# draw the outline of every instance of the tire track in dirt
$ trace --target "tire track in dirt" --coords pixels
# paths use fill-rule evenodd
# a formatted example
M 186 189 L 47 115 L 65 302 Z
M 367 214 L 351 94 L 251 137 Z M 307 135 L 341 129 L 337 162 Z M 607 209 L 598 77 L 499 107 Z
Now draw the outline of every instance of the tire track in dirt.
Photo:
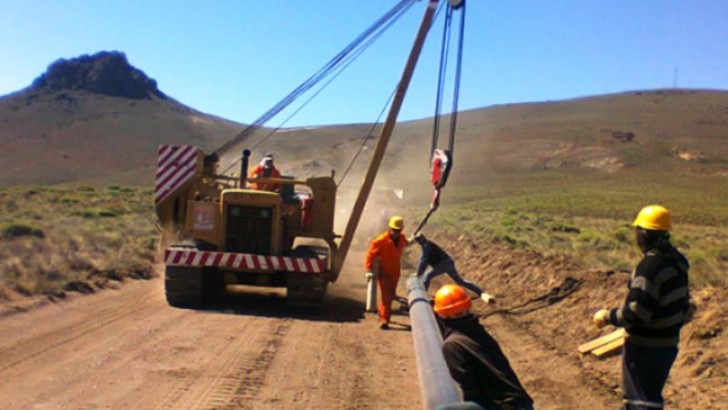
M 325 355 L 322 364 L 324 369 L 339 369 L 342 363 L 347 363 L 347 370 L 337 375 L 328 373 L 327 378 L 338 378 L 337 382 L 332 387 L 336 388 L 332 395 L 340 398 L 340 408 L 351 409 L 369 409 L 376 408 L 372 398 L 377 376 L 371 367 L 372 358 L 364 344 L 366 340 L 352 340 L 339 332 L 335 332 L 334 345 L 338 351 Z
M 51 353 L 51 351 L 83 337 L 89 335 L 152 306 L 153 302 L 151 296 L 141 299 L 131 300 L 120 307 L 113 306 L 97 313 L 93 322 L 88 322 L 80 320 L 65 328 L 43 333 L 28 339 L 21 340 L 13 345 L 0 349 L 0 375 L 14 367 L 42 355 Z
M 138 399 L 129 407 L 136 408 L 146 407 L 160 409 L 189 408 L 199 407 L 199 403 L 218 379 L 217 374 L 233 364 L 241 351 L 245 351 L 258 335 L 261 327 L 249 326 L 253 321 L 249 319 L 238 324 L 233 331 L 248 328 L 245 339 L 241 340 L 233 336 L 224 337 L 225 343 L 216 343 L 210 354 L 211 360 L 200 365 L 195 366 L 189 362 L 192 358 L 185 357 L 181 359 L 180 365 L 170 369 L 155 371 L 152 380 L 156 387 L 151 388 L 147 385 Z M 182 346 L 174 342 L 174 338 L 163 343 L 171 351 L 186 353 L 203 348 L 197 335 Z M 189 312 L 195 316 L 197 312 Z
M 244 408 L 263 409 L 291 408 L 296 409 L 347 409 L 356 410 L 379 409 L 406 409 L 421 408 L 420 393 L 410 331 L 403 330 L 408 321 L 402 309 L 396 310 L 391 331 L 379 330 L 377 314 L 364 314 L 365 280 L 359 269 L 363 254 L 359 253 L 347 267 L 339 280 L 330 288 L 323 311 L 315 314 L 296 315 L 288 335 L 283 338 L 275 359 L 267 370 L 267 377 L 252 401 L 245 403 Z
M 249 408 L 256 398 L 259 389 L 263 386 L 268 369 L 275 358 L 278 349 L 291 327 L 291 319 L 285 319 L 274 321 L 250 318 L 243 327 L 247 329 L 244 340 L 232 337 L 229 343 L 214 352 L 214 360 L 207 364 L 204 371 L 191 372 L 177 371 L 179 380 L 176 386 L 166 388 L 170 391 L 155 408 L 161 410 L 182 408 L 189 409 L 234 409 Z M 139 400 L 139 406 L 150 402 L 153 397 L 147 397 Z M 153 391 L 148 396 L 154 396 Z
M 279 321 L 263 335 L 263 339 L 256 344 L 255 349 L 246 352 L 235 365 L 233 372 L 226 372 L 202 408 L 225 409 L 241 409 L 250 408 L 265 381 L 268 371 L 274 360 L 284 339 L 289 332 L 293 322 L 289 317 Z
M 378 329 L 375 315 L 364 315 L 361 290 L 344 281 L 336 286 L 347 291 L 328 295 L 324 311 L 303 312 L 285 307 L 285 300 L 275 293 L 252 291 L 232 294 L 230 300 L 212 309 L 203 310 L 170 308 L 164 301 L 162 280 L 133 283 L 118 292 L 104 292 L 43 307 L 35 311 L 1 319 L 0 358 L 6 366 L 0 373 L 0 409 L 39 408 L 250 409 L 291 408 L 404 409 L 417 407 L 419 395 L 409 332 L 393 330 L 385 332 Z M 357 274 L 355 284 L 364 281 Z

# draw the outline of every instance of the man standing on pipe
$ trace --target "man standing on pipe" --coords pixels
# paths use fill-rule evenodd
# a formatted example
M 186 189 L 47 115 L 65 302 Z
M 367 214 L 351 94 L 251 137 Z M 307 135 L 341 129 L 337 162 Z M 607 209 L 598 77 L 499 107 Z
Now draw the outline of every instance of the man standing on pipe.
M 478 409 L 489 410 L 533 410 L 533 401 L 519 380 L 498 344 L 470 311 L 472 302 L 463 288 L 457 285 L 449 284 L 439 289 L 435 295 L 434 310 L 440 320 L 444 336 L 442 351 L 451 376 L 460 385 L 465 403 L 446 406 L 447 410 L 474 410 Z
M 442 274 L 446 274 L 457 284 L 469 290 L 475 294 L 486 303 L 494 303 L 495 301 L 493 297 L 484 291 L 477 285 L 462 278 L 456 269 L 454 261 L 451 256 L 444 251 L 440 246 L 429 240 L 421 233 L 417 233 L 414 239 L 422 247 L 422 253 L 417 271 L 417 275 L 421 277 L 424 273 L 423 284 L 426 292 L 429 287 L 431 280 L 435 277 Z M 425 272 L 428 266 L 432 269 L 426 273 Z
M 375 276 L 372 272 L 374 261 L 378 259 L 378 271 L 376 277 L 381 296 L 378 306 L 380 329 L 388 329 L 392 312 L 391 306 L 396 294 L 396 288 L 400 277 L 401 267 L 401 260 L 403 249 L 409 244 L 402 232 L 404 224 L 402 216 L 393 216 L 388 223 L 388 230 L 375 238 L 371 243 L 365 258 L 366 279 L 371 280 Z

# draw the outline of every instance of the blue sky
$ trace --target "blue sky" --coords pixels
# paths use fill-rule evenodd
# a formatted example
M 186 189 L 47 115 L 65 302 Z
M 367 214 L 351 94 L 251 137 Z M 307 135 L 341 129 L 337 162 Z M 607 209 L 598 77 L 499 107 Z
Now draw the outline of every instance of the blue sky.
M 160 90 L 192 108 L 239 122 L 251 122 L 291 91 L 394 5 L 396 0 L 202 0 L 0 0 L 0 96 L 25 88 L 55 60 L 108 50 L 124 51 L 130 63 L 157 81 Z M 728 0 L 468 0 L 460 108 L 465 109 L 501 104 L 564 99 L 634 90 L 677 87 L 728 90 Z M 388 32 L 287 125 L 313 125 L 375 121 L 398 80 L 427 2 L 421 0 Z M 433 115 L 442 21 L 441 15 L 430 35 L 400 117 L 404 121 Z M 275 126 L 288 115 L 284 114 L 268 123 Z

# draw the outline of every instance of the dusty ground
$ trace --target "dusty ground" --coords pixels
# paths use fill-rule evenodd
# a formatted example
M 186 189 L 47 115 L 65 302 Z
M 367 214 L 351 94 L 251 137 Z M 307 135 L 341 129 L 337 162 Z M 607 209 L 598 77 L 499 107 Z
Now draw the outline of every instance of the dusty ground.
M 415 409 L 422 408 L 410 332 L 397 325 L 398 330 L 382 331 L 376 328 L 376 317 L 363 313 L 364 285 L 360 267 L 361 254 L 354 253 L 343 277 L 331 288 L 323 312 L 297 312 L 285 306 L 282 292 L 240 288 L 234 290 L 228 299 L 213 309 L 201 311 L 170 308 L 164 301 L 161 279 L 131 282 L 116 290 L 107 290 L 88 296 L 76 296 L 20 313 L 5 313 L 0 319 L 0 409 L 94 409 L 98 408 L 187 409 Z M 576 292 L 556 303 L 521 315 L 492 314 L 482 321 L 499 341 L 540 409 L 612 409 L 618 406 L 618 356 L 601 362 L 577 355 L 575 346 L 599 333 L 588 326 L 589 313 L 603 300 L 617 303 L 618 294 L 610 299 L 599 283 L 622 290 L 622 279 L 614 275 L 589 279 L 582 273 L 583 282 Z M 726 397 L 725 315 L 717 310 L 708 310 L 686 329 L 685 344 L 667 391 L 671 409 L 717 409 Z M 536 255 L 515 253 L 484 244 L 462 244 L 458 259 L 465 275 L 484 284 L 499 300 L 496 309 L 519 304 L 558 285 L 565 276 L 579 273 L 570 271 L 566 262 L 539 259 Z M 700 294 L 702 306 L 717 306 L 727 294 L 716 291 Z M 477 303 L 478 312 L 487 314 L 495 309 Z M 394 321 L 406 325 L 409 319 L 401 312 Z
M 357 272 L 341 279 L 331 290 L 323 312 L 296 312 L 285 306 L 284 292 L 237 288 L 226 301 L 214 309 L 199 311 L 170 308 L 164 300 L 162 279 L 133 282 L 117 290 L 108 290 L 92 295 L 46 305 L 24 313 L 6 314 L 0 321 L 0 409 L 46 408 L 50 409 L 139 408 L 150 409 L 273 408 L 328 409 L 400 409 L 421 407 L 409 331 L 380 331 L 376 325 L 376 319 L 363 313 L 363 273 Z M 407 317 L 397 315 L 396 322 L 407 323 Z
M 511 250 L 486 242 L 477 243 L 461 238 L 440 238 L 440 242 L 453 250 L 463 275 L 480 284 L 499 300 L 495 307 L 480 306 L 478 310 L 485 318 L 481 320 L 503 345 L 513 351 L 510 356 L 530 392 L 534 393 L 541 407 L 550 400 L 566 403 L 562 397 L 563 390 L 554 390 L 552 382 L 564 378 L 564 388 L 573 389 L 576 396 L 583 395 L 585 401 L 572 407 L 551 407 L 550 403 L 545 408 L 617 408 L 621 400 L 621 357 L 618 353 L 606 359 L 580 355 L 577 350 L 578 345 L 614 330 L 611 326 L 601 331 L 592 326 L 591 317 L 599 308 L 620 306 L 626 295 L 628 272 L 608 272 L 580 269 L 565 259 L 545 258 L 531 252 Z M 724 305 L 728 299 L 728 289 L 703 288 L 690 290 L 697 309 L 692 321 L 683 328 L 679 355 L 664 392 L 668 409 L 724 409 L 728 400 L 728 318 Z M 572 284 L 574 291 L 562 299 L 556 298 L 552 304 L 538 298 Z M 605 407 L 588 403 L 597 396 L 610 403 Z M 507 310 L 516 306 L 523 306 L 505 313 L 496 313 L 500 309 Z M 532 342 L 538 346 L 527 347 Z M 548 396 L 538 400 L 544 393 Z

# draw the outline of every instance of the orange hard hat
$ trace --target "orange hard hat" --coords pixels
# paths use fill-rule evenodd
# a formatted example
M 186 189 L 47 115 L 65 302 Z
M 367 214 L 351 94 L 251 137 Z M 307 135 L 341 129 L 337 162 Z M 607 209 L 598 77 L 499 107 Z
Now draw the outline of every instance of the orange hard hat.
M 472 305 L 471 299 L 462 287 L 452 284 L 448 284 L 443 286 L 436 292 L 434 306 L 434 311 L 440 316 L 444 318 L 461 315 L 469 312 Z

